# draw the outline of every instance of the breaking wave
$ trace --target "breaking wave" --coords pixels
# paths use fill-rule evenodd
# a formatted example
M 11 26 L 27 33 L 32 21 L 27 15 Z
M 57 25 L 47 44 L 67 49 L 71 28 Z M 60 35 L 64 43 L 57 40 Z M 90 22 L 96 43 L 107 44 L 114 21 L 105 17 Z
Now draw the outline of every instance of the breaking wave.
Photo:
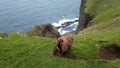
M 59 32 L 61 35 L 68 32 L 75 31 L 77 28 L 78 22 L 78 18 L 68 19 L 65 18 L 60 20 L 56 23 L 52 23 L 53 26 L 57 27 Z

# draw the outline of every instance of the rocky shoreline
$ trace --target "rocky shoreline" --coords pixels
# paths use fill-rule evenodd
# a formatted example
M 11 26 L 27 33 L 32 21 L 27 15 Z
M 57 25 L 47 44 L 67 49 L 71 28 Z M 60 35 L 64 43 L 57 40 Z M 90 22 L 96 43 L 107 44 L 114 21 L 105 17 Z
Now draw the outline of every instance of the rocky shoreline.
M 36 36 L 51 37 L 59 37 L 60 36 L 60 32 L 59 34 L 58 29 L 63 28 L 61 29 L 65 29 L 67 26 L 71 26 L 69 25 L 76 23 L 74 22 L 79 22 L 79 23 L 76 30 L 70 31 L 70 33 L 77 34 L 78 33 L 85 28 L 86 28 L 92 19 L 94 17 L 92 15 L 85 12 L 86 4 L 86 0 L 81 0 L 80 13 L 80 15 L 79 20 L 69 21 L 63 23 L 59 26 L 55 27 L 50 24 L 38 25 L 36 26 L 31 30 L 25 33 L 26 34 L 29 36 Z M 1 35 L 0 37 L 2 37 Z
M 61 24 L 61 26 L 57 26 L 56 28 L 59 29 L 60 28 L 64 28 L 71 25 L 72 24 L 79 21 L 80 20 L 76 20 L 72 21 L 64 22 L 65 23 Z

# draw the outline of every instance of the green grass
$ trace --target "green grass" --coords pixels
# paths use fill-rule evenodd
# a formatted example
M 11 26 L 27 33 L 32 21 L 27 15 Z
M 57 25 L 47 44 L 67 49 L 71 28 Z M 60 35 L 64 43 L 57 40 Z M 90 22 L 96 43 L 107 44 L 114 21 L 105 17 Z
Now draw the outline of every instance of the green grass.
M 118 0 L 86 0 L 88 1 L 87 4 L 86 12 L 91 14 L 94 15 L 95 18 L 93 20 L 94 24 L 97 23 L 103 22 L 110 19 L 115 18 L 120 16 L 120 5 L 119 7 L 120 1 Z
M 120 66 L 120 62 L 119 60 L 109 61 L 100 60 L 96 59 L 97 60 L 92 60 L 92 58 L 97 58 L 92 56 L 96 56 L 95 53 L 91 53 L 96 50 L 92 45 L 90 46 L 86 46 L 90 44 L 94 44 L 93 40 L 88 41 L 88 39 L 84 40 L 86 39 L 81 38 L 80 42 L 77 41 L 79 40 L 75 40 L 74 43 L 73 47 L 70 53 L 77 56 L 78 60 L 75 60 L 63 58 L 53 56 L 53 53 L 56 41 L 55 43 L 55 40 L 57 39 L 51 38 L 47 38 L 39 37 L 35 36 L 31 37 L 22 36 L 15 33 L 10 33 L 9 36 L 0 40 L 0 68 L 64 68 L 74 68 L 72 67 L 81 68 L 79 67 L 86 68 L 99 68 L 103 67 L 108 68 L 113 68 L 118 67 Z M 79 35 L 76 39 L 80 39 Z M 89 58 L 90 59 L 91 57 L 91 60 L 87 60 L 85 60 Z M 78 50 L 78 53 L 73 53 L 76 52 L 77 52 Z
M 92 25 L 89 27 L 85 29 L 78 34 L 74 36 L 74 41 L 72 49 L 70 50 L 68 54 L 76 56 L 77 60 L 62 58 L 54 56 L 53 53 L 54 49 L 56 45 L 56 39 L 54 38 L 48 38 L 36 36 L 31 36 L 20 35 L 15 32 L 11 32 L 8 36 L 1 39 L 0 40 L 0 68 L 120 68 L 120 59 L 112 60 L 113 61 L 108 60 L 104 60 L 100 59 L 100 57 L 98 53 L 98 50 L 96 46 L 100 46 L 100 47 L 104 46 L 108 46 L 115 43 L 120 45 L 120 5 L 119 7 L 120 1 L 118 0 L 88 0 L 87 5 L 86 12 L 94 15 L 94 19 L 92 21 L 94 25 Z M 105 8 L 104 6 L 105 4 Z

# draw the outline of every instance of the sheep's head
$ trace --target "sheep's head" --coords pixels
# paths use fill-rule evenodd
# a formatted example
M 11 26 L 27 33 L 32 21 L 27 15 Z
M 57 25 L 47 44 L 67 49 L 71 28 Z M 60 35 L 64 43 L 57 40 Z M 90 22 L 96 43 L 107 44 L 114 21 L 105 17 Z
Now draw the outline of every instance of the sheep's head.
M 62 48 L 61 48 L 63 41 L 63 39 L 62 38 L 58 38 L 57 43 L 57 50 L 60 51 L 61 51 Z

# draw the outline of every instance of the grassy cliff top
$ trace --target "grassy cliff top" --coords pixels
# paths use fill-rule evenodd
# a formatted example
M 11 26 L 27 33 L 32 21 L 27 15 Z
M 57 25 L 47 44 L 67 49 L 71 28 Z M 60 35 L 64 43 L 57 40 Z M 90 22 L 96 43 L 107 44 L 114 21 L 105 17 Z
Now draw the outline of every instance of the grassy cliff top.
M 108 47 L 112 45 L 113 44 L 120 44 L 120 8 L 119 10 L 120 6 L 119 7 L 120 1 L 118 0 L 87 0 L 86 11 L 86 12 L 94 15 L 94 17 L 92 21 L 93 23 L 91 26 L 85 29 L 81 32 L 79 34 L 75 35 L 73 46 L 71 50 L 70 50 L 68 54 L 75 57 L 77 60 L 70 59 L 57 57 L 53 55 L 53 53 L 56 43 L 56 39 L 54 38 L 48 38 L 35 36 L 29 37 L 24 35 L 20 35 L 15 32 L 10 33 L 8 36 L 2 39 L 0 39 L 0 68 L 75 68 L 73 67 L 78 68 L 119 68 L 120 66 L 120 62 L 119 58 L 116 58 L 116 60 L 108 60 L 102 59 L 99 53 L 100 53 L 100 47 Z
M 87 0 L 87 4 L 86 7 L 87 5 L 86 12 L 91 14 L 94 15 L 94 19 L 93 20 L 94 24 L 97 23 L 104 22 L 104 21 L 112 19 L 120 16 L 120 8 L 119 4 L 120 6 L 120 1 L 118 0 Z

